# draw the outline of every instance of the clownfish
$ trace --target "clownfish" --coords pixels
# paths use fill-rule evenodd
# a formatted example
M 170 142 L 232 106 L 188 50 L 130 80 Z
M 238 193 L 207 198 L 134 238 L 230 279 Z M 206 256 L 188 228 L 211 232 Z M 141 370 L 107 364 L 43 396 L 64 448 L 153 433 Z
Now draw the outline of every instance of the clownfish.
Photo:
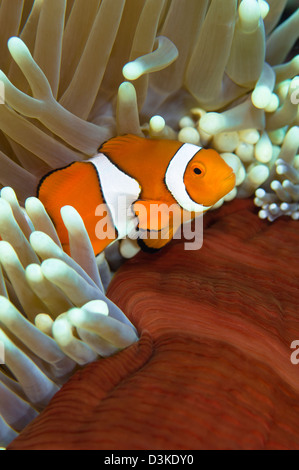
M 37 196 L 44 205 L 54 224 L 64 249 L 68 252 L 68 235 L 60 214 L 61 207 L 71 205 L 78 211 L 84 222 L 96 256 L 102 252 L 111 242 L 129 235 L 134 229 L 137 236 L 139 245 L 146 251 L 156 251 L 170 241 L 181 223 L 181 218 L 176 218 L 167 208 L 176 207 L 177 212 L 188 213 L 190 220 L 208 209 L 235 187 L 235 176 L 232 170 L 215 150 L 201 148 L 195 145 L 171 140 L 153 140 L 130 135 L 126 135 L 110 139 L 102 144 L 95 156 L 86 161 L 74 162 L 69 165 L 51 172 L 43 177 L 38 185 Z M 154 205 L 162 208 L 159 217 L 151 218 L 151 209 Z M 156 237 L 145 236 L 155 231 Z

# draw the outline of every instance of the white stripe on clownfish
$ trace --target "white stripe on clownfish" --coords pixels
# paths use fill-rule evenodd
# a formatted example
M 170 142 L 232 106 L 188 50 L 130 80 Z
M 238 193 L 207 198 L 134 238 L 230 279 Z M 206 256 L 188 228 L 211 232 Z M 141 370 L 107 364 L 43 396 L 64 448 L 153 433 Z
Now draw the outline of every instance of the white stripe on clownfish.
M 192 144 L 185 143 L 178 150 L 171 160 L 166 171 L 165 178 L 165 182 L 168 189 L 179 205 L 185 210 L 192 212 L 202 212 L 207 210 L 212 206 L 204 206 L 193 201 L 188 194 L 184 182 L 184 176 L 187 166 L 192 159 L 202 148 Z
M 139 183 L 133 178 L 128 175 L 111 162 L 109 158 L 104 153 L 100 153 L 87 161 L 91 162 L 95 166 L 98 176 L 103 197 L 110 211 L 113 222 L 118 234 L 118 238 L 122 238 L 129 234 L 137 226 L 136 218 L 131 208 L 132 205 L 139 197 L 141 190 Z

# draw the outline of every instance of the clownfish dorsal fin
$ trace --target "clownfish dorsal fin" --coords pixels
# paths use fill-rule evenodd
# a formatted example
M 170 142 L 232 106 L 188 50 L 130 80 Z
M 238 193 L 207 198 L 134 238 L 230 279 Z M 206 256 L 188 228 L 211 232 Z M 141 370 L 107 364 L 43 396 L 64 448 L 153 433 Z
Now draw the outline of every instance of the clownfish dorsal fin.
M 112 138 L 106 141 L 99 147 L 98 152 L 106 153 L 108 154 L 112 152 L 123 151 L 128 145 L 129 147 L 134 146 L 143 145 L 145 138 L 140 137 L 132 134 L 125 134 L 125 135 Z

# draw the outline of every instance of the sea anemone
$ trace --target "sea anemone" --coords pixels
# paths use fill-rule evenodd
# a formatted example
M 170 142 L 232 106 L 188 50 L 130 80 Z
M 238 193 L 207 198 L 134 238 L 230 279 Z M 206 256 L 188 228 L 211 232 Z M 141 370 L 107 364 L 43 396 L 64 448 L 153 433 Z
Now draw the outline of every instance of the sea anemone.
M 189 114 L 181 119 L 179 138 L 215 148 L 234 169 L 237 175 L 236 188 L 221 201 L 216 204 L 216 209 L 226 200 L 230 200 L 236 197 L 250 197 L 259 187 L 255 201 L 257 206 L 263 206 L 258 215 L 271 221 L 281 215 L 291 215 L 294 219 L 298 219 L 298 189 L 296 185 L 299 181 L 296 170 L 298 163 L 296 156 L 299 145 L 298 109 L 299 80 L 297 75 L 299 71 L 299 56 L 291 57 L 289 61 L 283 64 L 298 37 L 299 13 L 298 9 L 283 23 L 274 30 L 286 2 L 280 1 L 258 2 L 254 0 L 245 0 L 240 3 L 236 22 L 232 28 L 227 17 L 226 30 L 226 41 L 222 40 L 223 31 L 217 30 L 218 35 L 213 36 L 215 51 L 211 61 L 205 60 L 199 70 L 198 81 L 191 82 L 195 88 L 190 90 L 197 98 L 199 106 L 191 110 Z M 203 76 L 211 77 L 213 72 L 215 81 L 211 80 L 206 85 Z M 270 195 L 266 191 L 270 188 L 275 192 Z M 204 37 L 204 26 L 200 34 Z M 216 78 L 215 69 L 220 73 Z M 205 55 L 204 47 L 200 54 Z M 209 33 L 207 24 L 206 38 Z M 284 182 L 282 190 L 280 182 Z
M 263 184 L 269 185 L 274 176 L 275 161 L 284 159 L 280 152 L 288 131 L 298 133 L 298 86 L 299 55 L 284 63 L 298 37 L 299 9 L 276 28 L 287 0 L 226 0 L 195 0 L 167 2 L 163 0 L 88 0 L 18 0 L 12 9 L 10 0 L 2 0 L 0 13 L 1 43 L 0 79 L 5 87 L 5 105 L 0 106 L 1 185 L 13 185 L 21 201 L 34 194 L 38 179 L 49 170 L 94 155 L 102 142 L 117 134 L 130 133 L 158 138 L 174 138 L 216 148 L 237 172 L 237 186 L 225 199 L 229 200 L 237 195 L 247 197 Z M 287 196 L 283 201 L 290 202 L 295 188 L 285 183 Z M 294 165 L 294 159 L 289 156 L 288 165 Z M 293 157 L 298 148 L 293 144 Z
M 0 340 L 5 366 L 0 367 L 0 445 L 6 445 L 44 408 L 55 393 L 78 368 L 99 358 L 109 356 L 130 345 L 138 339 L 135 329 L 118 307 L 105 296 L 101 278 L 83 222 L 78 213 L 71 207 L 63 207 L 62 216 L 70 237 L 71 249 L 71 257 L 63 252 L 56 232 L 40 201 L 33 197 L 26 200 L 26 212 L 20 208 L 14 192 L 10 187 L 1 190 L 0 207 L 0 290 Z
M 141 339 L 118 354 L 86 366 L 70 379 L 55 396 L 47 407 L 10 445 L 9 449 L 29 450 L 72 449 L 97 449 L 110 450 L 150 450 L 231 449 L 237 450 L 299 449 L 299 403 L 298 346 L 296 352 L 297 362 L 292 362 L 292 342 L 299 339 L 298 298 L 299 235 L 296 221 L 281 218 L 271 225 L 256 217 L 256 209 L 251 199 L 236 199 L 216 211 L 208 212 L 204 218 L 205 232 L 203 247 L 195 251 L 186 251 L 180 240 L 175 240 L 156 257 L 142 252 L 124 264 L 114 277 L 108 291 L 109 296 L 125 311 L 138 330 Z

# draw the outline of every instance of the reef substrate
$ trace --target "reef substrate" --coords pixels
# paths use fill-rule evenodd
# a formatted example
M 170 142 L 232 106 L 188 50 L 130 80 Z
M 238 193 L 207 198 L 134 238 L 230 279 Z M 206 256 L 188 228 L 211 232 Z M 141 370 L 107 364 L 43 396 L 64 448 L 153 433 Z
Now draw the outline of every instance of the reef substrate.
M 118 271 L 109 288 L 108 295 L 126 313 L 141 335 L 140 341 L 112 357 L 96 361 L 76 373 L 54 397 L 44 411 L 10 444 L 9 449 L 215 449 L 299 449 L 299 384 L 298 365 L 291 362 L 291 343 L 299 338 L 298 306 L 299 236 L 296 222 L 283 217 L 271 223 L 260 220 L 256 215 L 257 209 L 250 200 L 235 200 L 230 204 L 208 214 L 204 219 L 204 246 L 198 251 L 185 251 L 183 242 L 178 240 L 154 256 L 141 253 L 129 261 Z

